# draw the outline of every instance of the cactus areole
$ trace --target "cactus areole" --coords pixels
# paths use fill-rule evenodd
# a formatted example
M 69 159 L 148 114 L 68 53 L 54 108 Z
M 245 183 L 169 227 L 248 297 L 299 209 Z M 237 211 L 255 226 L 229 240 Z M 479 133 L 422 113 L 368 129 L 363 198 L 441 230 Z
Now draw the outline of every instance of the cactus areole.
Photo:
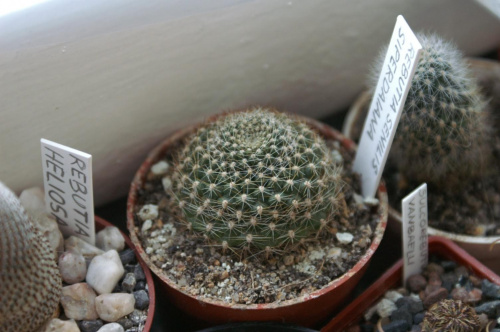
M 172 192 L 179 217 L 195 232 L 202 234 L 208 239 L 236 253 L 246 250 L 251 252 L 284 250 L 303 241 L 314 238 L 321 232 L 328 229 L 330 223 L 344 213 L 345 203 L 342 191 L 343 182 L 340 176 L 340 167 L 333 162 L 331 153 L 322 138 L 305 124 L 285 114 L 258 108 L 227 115 L 198 129 L 188 140 L 175 159 Z

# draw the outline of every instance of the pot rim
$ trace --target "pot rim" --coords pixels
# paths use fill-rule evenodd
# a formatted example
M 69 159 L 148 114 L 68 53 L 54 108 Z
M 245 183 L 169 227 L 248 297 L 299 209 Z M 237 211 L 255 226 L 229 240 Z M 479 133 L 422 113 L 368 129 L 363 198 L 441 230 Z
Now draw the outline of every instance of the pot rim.
M 362 109 L 365 105 L 370 103 L 372 94 L 369 90 L 363 90 L 358 96 L 347 112 L 342 128 L 342 134 L 346 136 L 348 139 L 352 139 L 354 125 L 359 116 Z M 457 242 L 476 244 L 488 244 L 492 245 L 495 243 L 500 242 L 500 236 L 475 236 L 449 232 L 428 226 L 428 234 L 438 236 L 449 238 Z M 466 58 L 467 61 L 471 67 L 490 69 L 491 67 L 495 67 L 500 73 L 500 63 L 493 60 L 478 58 Z M 395 219 L 398 223 L 402 223 L 402 216 L 400 212 L 389 204 L 389 218 Z
M 156 304 L 156 298 L 154 281 L 150 270 L 145 262 L 139 254 L 138 256 L 138 251 L 136 247 L 132 241 L 125 233 L 120 230 L 120 234 L 121 233 L 126 243 L 126 246 L 134 251 L 138 262 L 141 266 L 146 278 L 146 282 L 148 287 L 148 293 L 149 299 L 148 312 L 146 320 L 144 324 L 143 332 L 148 332 L 151 330 L 155 312 Z M 111 226 L 117 227 L 106 220 L 96 215 L 94 217 L 95 223 L 99 224 L 103 226 L 103 228 Z
M 162 270 L 152 263 L 143 248 L 136 231 L 136 227 L 134 223 L 134 210 L 137 200 L 137 191 L 143 186 L 145 177 L 150 168 L 166 151 L 171 144 L 184 138 L 195 131 L 203 123 L 198 123 L 179 130 L 170 135 L 150 152 L 134 176 L 130 189 L 127 201 L 127 227 L 129 231 L 131 240 L 135 245 L 139 254 L 156 276 L 173 289 L 188 297 L 203 303 L 226 308 L 244 310 L 256 310 L 281 308 L 294 305 L 312 299 L 316 298 L 340 286 L 352 276 L 365 266 L 374 254 L 380 243 L 386 230 L 388 217 L 388 206 L 387 190 L 383 181 L 380 183 L 377 194 L 379 202 L 379 221 L 375 230 L 375 235 L 369 247 L 356 264 L 344 274 L 330 282 L 327 286 L 305 295 L 293 299 L 271 303 L 259 304 L 233 304 L 218 300 L 204 298 L 201 296 L 192 295 L 180 289 L 178 285 L 164 274 Z M 344 147 L 355 151 L 356 146 L 352 140 L 348 139 L 335 129 L 318 121 L 306 117 L 293 114 L 293 116 L 309 125 L 327 139 L 332 139 L 340 142 Z M 208 118 L 208 122 L 228 113 L 223 113 Z

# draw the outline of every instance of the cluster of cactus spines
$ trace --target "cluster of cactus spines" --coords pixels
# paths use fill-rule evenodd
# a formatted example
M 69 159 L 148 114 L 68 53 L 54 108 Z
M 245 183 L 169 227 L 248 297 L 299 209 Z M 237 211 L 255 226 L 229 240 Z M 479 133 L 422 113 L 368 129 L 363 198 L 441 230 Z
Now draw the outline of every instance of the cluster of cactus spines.
M 445 331 L 468 332 L 481 331 L 481 325 L 478 316 L 473 308 L 460 300 L 446 299 L 434 304 L 426 313 L 422 325 L 422 332 Z
M 465 60 L 455 46 L 434 35 L 417 34 L 417 36 L 423 47 L 423 52 L 414 75 L 398 128 L 391 151 L 391 158 L 405 176 L 418 182 L 426 182 L 431 184 L 452 186 L 460 184 L 465 178 L 473 178 L 481 174 L 488 156 L 487 150 L 488 142 L 486 138 L 491 131 L 491 127 L 487 123 L 484 110 L 486 103 L 479 91 L 477 84 L 472 78 Z
M 0 317 L 0 330 L 9 332 L 22 331 L 35 331 L 54 314 L 59 303 L 62 290 L 62 284 L 59 270 L 54 259 L 54 255 L 47 239 L 43 237 L 33 225 L 29 217 L 17 198 L 5 185 L 0 182 Z
M 322 138 L 304 123 L 284 114 L 271 110 L 256 108 L 242 112 L 232 113 L 202 127 L 189 140 L 178 156 L 173 176 L 173 193 L 182 217 L 195 232 L 204 234 L 208 238 L 221 245 L 223 249 L 231 249 L 237 254 L 242 254 L 244 250 L 254 252 L 283 250 L 304 240 L 313 239 L 322 231 L 328 229 L 336 218 L 345 212 L 345 201 L 342 191 L 341 166 L 334 164 L 330 152 Z

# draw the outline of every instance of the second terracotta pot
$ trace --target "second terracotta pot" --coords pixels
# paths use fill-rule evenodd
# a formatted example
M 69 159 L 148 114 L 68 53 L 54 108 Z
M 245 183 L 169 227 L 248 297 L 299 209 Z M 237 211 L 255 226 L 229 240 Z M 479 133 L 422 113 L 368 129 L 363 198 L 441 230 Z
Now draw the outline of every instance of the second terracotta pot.
M 173 303 L 188 314 L 211 324 L 221 324 L 231 322 L 254 321 L 274 321 L 294 323 L 304 326 L 314 326 L 333 314 L 346 301 L 365 271 L 369 262 L 380 243 L 386 228 L 388 212 L 388 204 L 385 184 L 380 185 L 377 196 L 380 202 L 379 213 L 380 220 L 376 229 L 374 238 L 369 248 L 359 261 L 348 272 L 331 282 L 324 288 L 296 299 L 283 301 L 278 303 L 244 305 L 245 304 L 229 304 L 218 301 L 206 299 L 188 294 L 179 289 L 178 285 L 164 274 L 162 270 L 153 264 L 145 252 L 138 235 L 138 227 L 135 223 L 134 217 L 139 191 L 143 188 L 147 174 L 152 166 L 166 154 L 170 153 L 185 138 L 200 126 L 196 125 L 176 132 L 152 151 L 137 172 L 131 186 L 127 204 L 127 223 L 131 238 L 137 248 L 139 254 L 158 278 Z M 337 131 L 328 126 L 308 118 L 299 118 L 327 139 L 335 140 L 351 151 L 355 150 L 354 143 L 344 137 Z

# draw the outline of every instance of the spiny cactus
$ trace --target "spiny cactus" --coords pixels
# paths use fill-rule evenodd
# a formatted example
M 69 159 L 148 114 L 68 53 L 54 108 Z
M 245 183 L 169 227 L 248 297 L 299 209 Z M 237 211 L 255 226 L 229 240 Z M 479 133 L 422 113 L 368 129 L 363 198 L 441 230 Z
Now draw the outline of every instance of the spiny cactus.
M 172 177 L 174 181 L 173 191 L 180 213 L 193 230 L 220 244 L 224 249 L 229 248 L 239 254 L 245 250 L 255 251 L 284 249 L 303 240 L 314 237 L 331 224 L 335 217 L 344 212 L 345 201 L 341 191 L 343 184 L 340 174 L 340 167 L 333 163 L 330 152 L 322 138 L 305 124 L 284 114 L 260 108 L 228 115 L 199 129 L 189 140 L 178 156 Z
M 59 271 L 54 259 L 54 255 L 48 242 L 33 225 L 16 196 L 4 185 L 0 181 L 0 317 L 0 330 L 9 332 L 24 331 L 36 331 L 44 322 L 50 318 L 57 308 L 60 299 L 62 288 L 62 284 Z
M 434 35 L 417 34 L 417 36 L 423 47 L 423 52 L 411 85 L 391 151 L 391 159 L 406 177 L 417 182 L 424 182 L 452 187 L 461 183 L 467 178 L 474 178 L 482 173 L 488 156 L 487 137 L 491 130 L 486 121 L 484 109 L 486 104 L 478 89 L 476 82 L 472 79 L 467 64 L 459 52 L 454 46 Z
M 422 326 L 422 332 L 444 331 L 471 332 L 480 331 L 481 328 L 478 315 L 472 307 L 459 300 L 445 299 L 433 305 L 425 314 Z

